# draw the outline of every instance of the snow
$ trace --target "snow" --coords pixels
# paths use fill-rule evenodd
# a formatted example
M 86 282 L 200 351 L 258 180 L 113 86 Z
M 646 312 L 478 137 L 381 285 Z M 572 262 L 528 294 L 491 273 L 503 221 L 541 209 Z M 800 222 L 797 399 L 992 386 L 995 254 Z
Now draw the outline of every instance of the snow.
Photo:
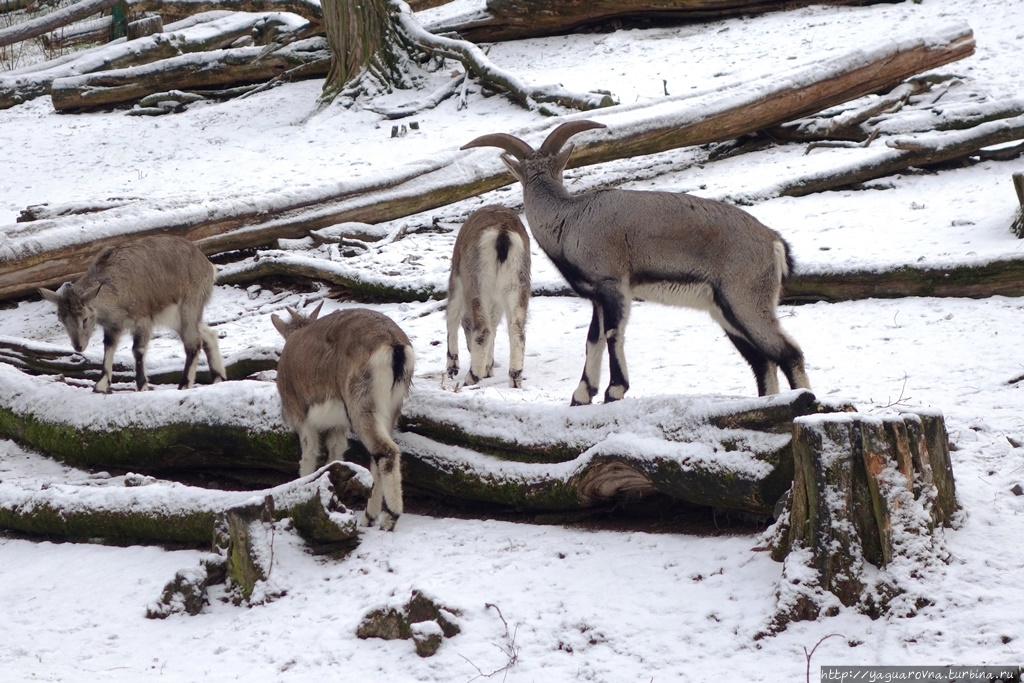
M 891 616 L 874 621 L 850 609 L 755 640 L 795 586 L 778 584 L 784 567 L 756 549 L 760 535 L 742 524 L 708 535 L 551 526 L 406 514 L 392 534 L 367 529 L 356 552 L 341 560 L 312 556 L 289 531 L 274 535 L 272 584 L 283 596 L 251 609 L 214 600 L 199 616 L 149 620 L 143 615 L 177 572 L 197 567 L 205 552 L 51 543 L 0 535 L 0 681 L 254 680 L 469 681 L 483 676 L 510 681 L 674 681 L 729 676 L 751 681 L 803 680 L 808 652 L 817 644 L 810 675 L 819 664 L 1023 664 L 1024 499 L 1010 490 L 1024 481 L 1024 388 L 1010 381 L 1023 373 L 1024 301 L 995 296 L 982 300 L 915 298 L 782 307 L 783 326 L 803 346 L 815 394 L 881 418 L 901 409 L 944 414 L 963 521 L 944 536 L 951 563 L 898 578 L 933 602 L 911 618 Z M 457 148 L 482 133 L 518 131 L 533 144 L 553 122 L 472 88 L 467 109 L 458 112 L 452 100 L 415 116 L 420 128 L 391 138 L 392 123 L 364 109 L 316 108 L 320 82 L 300 82 L 254 96 L 157 118 L 124 116 L 123 112 L 57 115 L 43 98 L 0 113 L 0 233 L 34 228 L 14 221 L 25 206 L 134 197 L 140 201 L 112 210 L 111 230 L 137 226 L 143 205 L 162 205 L 184 217 L 241 205 L 271 213 L 291 196 L 321 196 L 467 158 L 459 172 L 474 173 L 480 163 L 498 163 L 496 150 L 459 153 Z M 406 329 L 418 354 L 410 409 L 526 441 L 558 440 L 647 453 L 695 447 L 680 435 L 711 401 L 749 402 L 755 387 L 749 371 L 716 326 L 698 312 L 635 303 L 627 334 L 632 389 L 616 406 L 566 407 L 581 372 L 590 305 L 572 297 L 539 296 L 530 304 L 524 389 L 507 387 L 508 342 L 499 331 L 496 377 L 456 393 L 445 377 L 445 317 L 441 302 L 376 305 Z M 976 55 L 938 70 L 959 77 L 943 96 L 953 107 L 1020 97 L 1024 10 L 1002 0 L 922 1 L 859 7 L 814 7 L 698 25 L 518 41 L 491 46 L 488 58 L 534 85 L 556 82 L 575 92 L 609 88 L 623 105 L 650 104 L 668 96 L 721 94 L 760 77 L 778 79 L 845 52 L 969 24 L 977 42 Z M 1018 204 L 1009 179 L 1021 162 L 988 162 L 933 174 L 904 173 L 869 184 L 872 189 L 778 199 L 772 189 L 782 180 L 874 155 L 874 148 L 805 151 L 801 145 L 782 145 L 709 164 L 704 149 L 688 149 L 568 171 L 571 190 L 609 184 L 745 200 L 746 209 L 787 237 L 803 272 L 848 272 L 910 264 L 940 267 L 1017 257 L 1024 244 L 1007 230 Z M 0 365 L 1 405 L 79 424 L 204 418 L 207 404 L 254 428 L 282 426 L 271 377 L 139 396 L 122 383 L 111 396 L 92 395 L 90 383 L 33 378 Z M 286 242 L 273 258 L 316 259 L 323 267 L 372 272 L 382 281 L 444 292 L 453 235 L 445 232 L 486 201 L 521 208 L 521 190 L 513 185 L 449 207 L 385 224 L 381 233 L 404 236 L 361 256 L 343 258 L 335 247 Z M 325 292 L 297 294 L 253 286 L 220 286 L 206 312 L 226 358 L 272 355 L 282 345 L 269 314 L 319 301 Z M 404 604 L 415 589 L 460 612 L 461 631 L 430 658 L 417 657 L 412 642 L 355 638 L 364 614 L 381 605 Z M 9 442 L 0 442 L 0 496 L 120 479 L 73 470 Z M 49 304 L 24 300 L 0 311 L 0 338 L 68 353 L 69 343 Z M 437 457 L 492 468 L 494 476 L 569 475 L 579 462 L 550 466 L 485 462 L 465 449 L 447 449 Z M 181 344 L 171 333 L 155 336 L 147 359 L 151 372 L 181 369 Z M 142 481 L 119 490 L 169 506 L 183 486 Z M 534 247 L 534 284 L 543 291 L 565 290 L 551 263 Z M 90 239 L 68 219 L 61 240 Z M 451 12 L 476 13 L 483 2 L 460 0 Z M 103 354 L 96 338 L 83 355 L 97 364 Z M 787 559 L 788 577 L 800 576 L 796 554 Z M 324 313 L 355 304 L 326 300 Z M 126 342 L 117 359 L 131 362 Z

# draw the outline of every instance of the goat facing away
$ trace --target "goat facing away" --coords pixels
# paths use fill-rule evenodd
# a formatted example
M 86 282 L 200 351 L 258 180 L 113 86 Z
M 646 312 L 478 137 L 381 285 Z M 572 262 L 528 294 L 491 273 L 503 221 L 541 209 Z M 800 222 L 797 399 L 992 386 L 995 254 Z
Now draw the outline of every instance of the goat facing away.
M 287 322 L 275 314 L 271 321 L 285 339 L 277 370 L 277 386 L 286 423 L 298 433 L 301 447 L 300 477 L 316 470 L 321 449 L 321 432 L 326 432 L 328 462 L 343 459 L 350 429 L 354 431 L 369 454 L 373 486 L 363 522 L 370 527 L 379 520 L 380 529 L 391 531 L 403 510 L 399 448 L 390 435 L 397 421 L 412 380 L 415 354 L 407 336 L 396 323 L 383 314 L 360 308 L 341 310 L 317 320 L 322 303 L 308 316 L 289 308 L 291 319 Z
M 93 390 L 102 394 L 111 392 L 113 359 L 117 344 L 124 331 L 131 331 L 133 340 L 136 386 L 140 392 L 149 388 L 144 362 L 146 350 L 155 326 L 169 327 L 179 335 L 185 349 L 185 365 L 178 389 L 190 388 L 194 385 L 200 349 L 204 350 L 214 383 L 227 378 L 215 332 L 202 322 L 203 311 L 211 295 L 216 275 L 216 268 L 193 243 L 181 237 L 161 235 L 142 238 L 126 244 L 103 248 L 79 281 L 64 284 L 55 292 L 41 287 L 38 291 L 44 299 L 57 305 L 58 318 L 67 331 L 76 352 L 84 351 L 97 325 L 103 330 L 104 355 L 102 375 Z
M 470 368 L 464 381 L 465 385 L 475 385 L 483 378 L 493 376 L 495 332 L 503 314 L 507 323 L 510 345 L 509 386 L 521 389 L 525 346 L 525 326 L 530 293 L 530 241 L 526 229 L 515 211 L 500 205 L 487 205 L 473 212 L 461 228 L 454 244 L 449 282 L 447 312 L 447 375 L 453 378 L 459 373 L 458 329 L 461 323 L 471 358 Z
M 503 133 L 480 136 L 461 148 L 489 146 L 503 149 L 502 160 L 522 185 L 525 214 L 534 237 L 577 294 L 593 302 L 593 314 L 588 334 L 583 378 L 572 396 L 572 405 L 589 404 L 598 391 L 604 344 L 608 344 L 610 381 L 604 396 L 606 402 L 622 399 L 629 386 L 624 350 L 624 332 L 633 298 L 705 310 L 718 322 L 755 374 L 759 396 L 779 392 L 777 372 L 780 365 L 791 387 L 809 388 L 802 351 L 782 329 L 776 313 L 782 283 L 793 268 L 788 245 L 779 234 L 736 206 L 682 193 L 601 189 L 570 196 L 561 178 L 574 146 L 565 142 L 580 131 L 607 127 L 597 122 L 582 120 L 564 123 L 553 130 L 537 151 L 519 138 Z

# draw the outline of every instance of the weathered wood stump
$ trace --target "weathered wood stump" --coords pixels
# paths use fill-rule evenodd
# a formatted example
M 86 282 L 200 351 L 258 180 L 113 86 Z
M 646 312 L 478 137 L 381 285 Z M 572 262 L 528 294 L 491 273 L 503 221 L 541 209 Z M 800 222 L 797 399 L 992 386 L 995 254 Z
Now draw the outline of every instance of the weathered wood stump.
M 1016 172 L 1012 174 L 1012 180 L 1018 199 L 1020 205 L 1016 212 L 1015 217 L 1011 225 L 1011 231 L 1019 238 L 1024 238 L 1024 173 L 1020 172 Z
M 841 606 L 854 607 L 874 617 L 889 613 L 908 615 L 927 603 L 928 597 L 918 593 L 907 578 L 941 570 L 948 557 L 942 529 L 954 524 L 958 507 L 945 427 L 941 413 L 923 412 L 875 417 L 856 413 L 801 417 L 794 420 L 794 477 L 792 491 L 784 512 L 772 532 L 772 557 L 785 563 L 778 592 L 779 610 L 769 631 L 781 630 L 787 623 L 837 613 Z

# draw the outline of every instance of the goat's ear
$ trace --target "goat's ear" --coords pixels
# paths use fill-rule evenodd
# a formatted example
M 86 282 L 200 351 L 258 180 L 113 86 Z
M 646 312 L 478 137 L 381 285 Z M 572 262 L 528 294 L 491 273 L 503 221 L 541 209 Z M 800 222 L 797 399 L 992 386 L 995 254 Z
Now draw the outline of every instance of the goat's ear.
M 512 173 L 521 183 L 525 184 L 521 161 L 507 154 L 502 154 L 500 158 Z
M 44 300 L 48 301 L 55 304 L 59 303 L 60 297 L 58 293 L 48 289 L 42 288 L 38 288 L 38 292 Z
M 323 301 L 322 299 L 315 309 L 309 314 L 308 321 L 311 322 L 317 320 L 320 311 L 323 305 Z
M 555 170 L 560 175 L 565 168 L 574 149 L 574 145 L 570 142 L 555 155 Z
M 86 304 L 90 303 L 98 294 L 103 283 L 97 283 L 87 290 L 80 293 L 80 298 L 83 303 Z
M 287 333 L 288 325 L 276 314 L 272 314 L 271 319 L 274 326 L 279 332 L 283 337 L 287 338 Z

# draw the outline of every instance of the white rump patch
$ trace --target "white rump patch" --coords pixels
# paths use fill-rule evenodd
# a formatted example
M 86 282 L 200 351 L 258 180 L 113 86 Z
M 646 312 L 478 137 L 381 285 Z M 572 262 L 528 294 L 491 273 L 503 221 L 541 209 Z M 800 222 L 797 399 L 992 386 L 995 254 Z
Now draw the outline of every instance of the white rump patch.
M 311 405 L 306 415 L 306 423 L 314 427 L 319 431 L 323 431 L 337 427 L 348 429 L 349 423 L 344 401 L 333 399 L 321 403 Z

